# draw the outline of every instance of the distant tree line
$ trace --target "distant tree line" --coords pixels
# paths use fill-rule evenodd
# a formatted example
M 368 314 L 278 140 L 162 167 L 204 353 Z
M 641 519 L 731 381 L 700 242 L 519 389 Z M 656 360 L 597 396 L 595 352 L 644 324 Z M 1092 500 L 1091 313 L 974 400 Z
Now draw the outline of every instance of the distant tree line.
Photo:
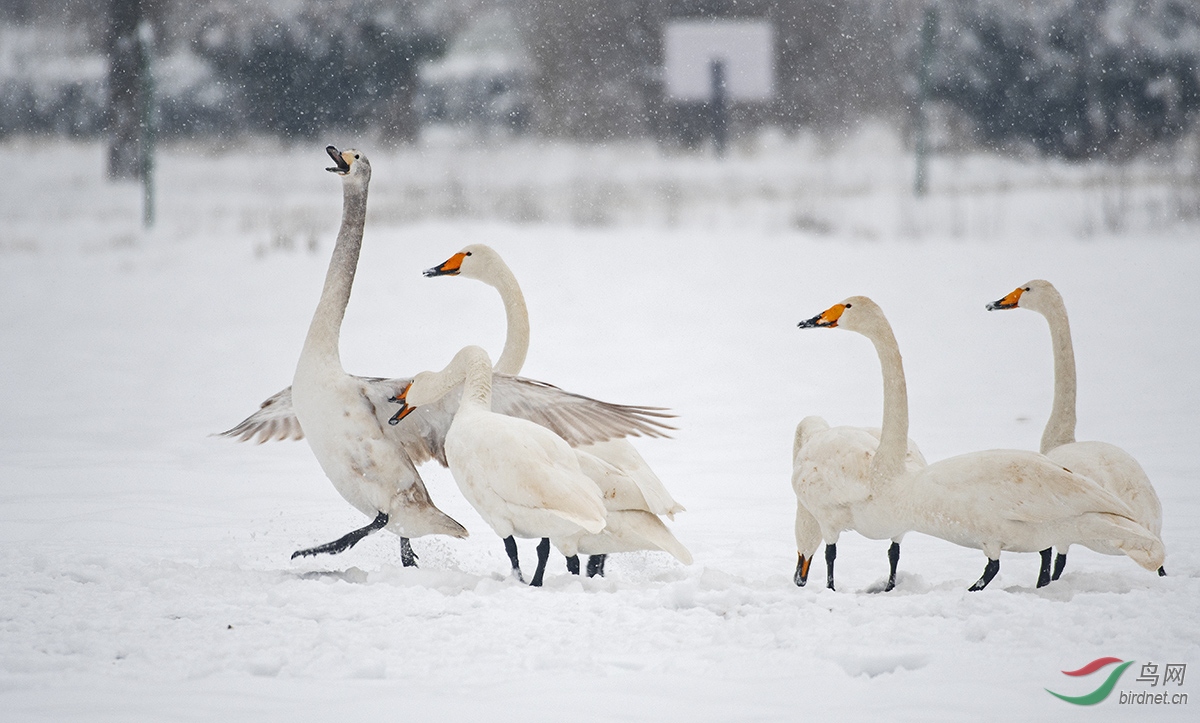
M 415 137 L 417 126 L 412 111 L 418 62 L 441 54 L 445 37 L 418 24 L 412 0 L 300 0 L 288 3 L 211 0 L 188 3 L 165 0 L 113 0 L 93 6 L 91 18 L 73 0 L 23 0 L 0 17 L 12 24 L 0 30 L 8 37 L 37 44 L 40 38 L 51 38 L 74 54 L 81 72 L 74 76 L 48 72 L 36 62 L 51 57 L 44 48 L 25 49 L 34 62 L 22 73 L 0 72 L 0 134 L 19 132 L 52 132 L 89 136 L 105 133 L 128 114 L 121 102 L 135 96 L 137 64 L 128 51 L 128 17 L 145 18 L 155 30 L 154 77 L 159 132 L 168 136 L 208 135 L 242 131 L 309 138 L 329 129 L 377 129 L 386 137 L 405 139 Z M 109 73 L 87 72 L 92 57 L 105 58 Z M 54 16 L 53 9 L 66 9 L 66 19 Z
M 941 0 L 938 5 L 940 21 L 932 72 L 931 95 L 950 104 L 971 120 L 977 139 L 996 146 L 1014 142 L 1032 145 L 1044 154 L 1072 159 L 1133 155 L 1153 143 L 1172 140 L 1186 131 L 1200 109 L 1200 4 L 1194 0 L 1058 0 L 1036 3 L 1001 0 Z
M 999 148 L 1019 145 L 1064 158 L 1121 157 L 1184 135 L 1200 112 L 1200 0 L 606 0 L 602 2 L 527 0 L 507 4 L 533 59 L 529 128 L 535 133 L 578 139 L 667 136 L 690 118 L 663 97 L 662 26 L 674 17 L 768 18 L 775 24 L 778 97 L 773 102 L 732 108 L 738 127 L 820 128 L 833 133 L 865 118 L 882 117 L 904 127 L 912 116 L 917 93 L 919 28 L 928 7 L 937 10 L 939 27 L 929 69 L 928 95 L 955 113 L 970 140 Z M 413 111 L 419 64 L 441 56 L 454 32 L 491 3 L 486 0 L 298 0 L 286 3 L 257 0 L 107 0 L 146 4 L 158 34 L 156 72 L 159 128 L 166 135 L 222 134 L 240 130 L 306 138 L 334 128 L 371 129 L 398 140 L 415 136 L 419 123 Z M 23 75 L 6 67 L 0 46 L 0 133 L 39 131 L 94 135 L 108 128 L 108 78 L 82 69 L 76 77 L 34 70 Z M 105 48 L 92 0 L 14 0 L 0 9 L 0 32 L 19 38 L 12 25 L 75 23 L 95 54 Z

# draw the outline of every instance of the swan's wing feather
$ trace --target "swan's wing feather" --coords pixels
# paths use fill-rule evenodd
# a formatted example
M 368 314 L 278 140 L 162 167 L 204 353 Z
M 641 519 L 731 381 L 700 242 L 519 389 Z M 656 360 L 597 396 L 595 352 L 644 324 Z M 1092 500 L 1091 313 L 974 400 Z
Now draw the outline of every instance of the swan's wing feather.
M 675 428 L 664 421 L 675 416 L 664 408 L 635 405 L 613 404 L 566 391 L 544 382 L 495 373 L 493 381 L 492 410 L 501 414 L 527 419 L 550 429 L 574 447 L 629 436 L 667 437 Z
M 222 436 L 235 438 L 239 441 L 246 441 L 257 438 L 258 443 L 277 440 L 303 440 L 304 434 L 299 422 L 294 413 L 292 406 L 292 391 L 290 386 L 263 401 L 259 409 L 234 427 L 218 434 Z
M 496 374 L 493 383 L 493 410 L 502 414 L 527 419 L 553 431 L 574 447 L 626 436 L 666 437 L 675 428 L 664 421 L 675 417 L 663 408 L 609 403 L 565 391 L 550 384 L 512 376 Z M 415 465 L 433 459 L 446 466 L 444 438 L 462 395 L 458 390 L 452 390 L 436 403 L 424 405 L 394 426 L 387 423 L 398 408 L 391 400 L 411 382 L 411 378 L 358 377 L 363 393 L 374 405 L 376 416 L 391 438 L 401 446 Z M 257 438 L 258 442 L 303 438 L 303 432 L 292 408 L 291 386 L 263 401 L 259 410 L 234 427 L 219 434 L 243 441 Z

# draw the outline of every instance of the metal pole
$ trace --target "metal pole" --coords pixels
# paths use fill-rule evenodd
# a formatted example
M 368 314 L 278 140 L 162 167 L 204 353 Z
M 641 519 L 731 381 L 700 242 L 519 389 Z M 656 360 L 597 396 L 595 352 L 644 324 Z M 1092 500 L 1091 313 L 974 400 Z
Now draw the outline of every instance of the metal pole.
M 926 9 L 921 30 L 921 47 L 920 51 L 918 96 L 915 120 L 915 154 L 916 165 L 914 185 L 914 194 L 919 197 L 925 195 L 927 188 L 928 140 L 927 135 L 926 107 L 931 83 L 931 66 L 934 52 L 939 18 L 937 8 L 932 6 Z
M 728 131 L 728 112 L 727 91 L 725 79 L 725 65 L 723 60 L 715 59 L 710 62 L 710 97 L 712 116 L 712 130 L 715 149 L 718 157 L 724 157 L 726 148 Z
M 154 41 L 153 28 L 149 21 L 143 18 L 138 27 L 139 76 L 140 82 L 139 156 L 141 165 L 140 172 L 143 194 L 143 227 L 149 229 L 154 225 L 155 215 L 154 158 L 156 135 L 156 121 L 154 87 L 152 72 L 152 53 Z

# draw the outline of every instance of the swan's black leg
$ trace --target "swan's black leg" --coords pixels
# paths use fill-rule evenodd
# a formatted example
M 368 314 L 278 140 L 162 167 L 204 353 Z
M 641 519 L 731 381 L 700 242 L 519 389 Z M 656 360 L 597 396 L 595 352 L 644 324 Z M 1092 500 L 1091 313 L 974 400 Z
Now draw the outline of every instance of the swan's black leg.
M 518 553 L 516 543 L 514 537 L 510 535 L 503 540 L 504 546 L 511 563 L 513 573 L 519 582 L 523 583 L 525 582 L 521 573 L 518 557 Z
M 827 567 L 827 586 L 830 590 L 834 590 L 834 562 L 836 558 L 836 543 L 831 544 L 827 544 L 825 550 L 825 559 Z
M 410 539 L 406 537 L 401 537 L 401 558 L 403 567 L 418 567 L 417 563 L 418 557 L 411 547 Z
M 1037 584 L 1037 588 L 1043 587 L 1049 584 L 1053 578 L 1051 573 L 1052 549 L 1047 548 L 1040 551 L 1041 563 Z
M 578 555 L 574 555 L 566 558 L 567 568 L 570 574 L 576 575 L 580 575 L 580 564 Z
M 550 542 L 549 538 L 542 538 L 536 549 L 538 558 L 537 567 L 533 578 L 529 585 L 537 587 L 542 586 L 544 572 L 548 559 L 550 546 Z
M 969 588 L 969 591 L 978 591 L 984 589 L 992 580 L 998 572 L 1000 565 L 999 559 L 989 559 L 983 574 L 980 579 Z
M 1054 569 L 1051 578 L 1052 582 L 1058 580 L 1062 573 L 1065 567 L 1067 556 L 1065 552 L 1059 552 L 1055 560 Z
M 587 577 L 604 576 L 604 564 L 606 559 L 606 555 L 590 555 L 587 564 Z
M 1160 566 L 1157 571 L 1159 576 L 1166 576 L 1167 574 L 1164 566 Z
M 884 589 L 885 592 L 893 590 L 895 586 L 895 581 L 897 572 L 897 568 L 900 556 L 900 547 L 899 543 L 893 541 L 888 551 L 888 556 L 890 569 L 888 581 Z
M 387 525 L 389 518 L 387 513 L 379 512 L 374 521 L 366 526 L 355 530 L 334 541 L 313 547 L 296 551 L 291 555 L 291 559 L 302 556 L 313 556 L 324 553 L 331 554 L 338 554 L 352 547 L 363 538 L 381 529 Z
M 806 558 L 802 553 L 798 553 L 798 563 L 794 575 L 794 581 L 797 586 L 803 587 L 806 583 L 812 558 Z

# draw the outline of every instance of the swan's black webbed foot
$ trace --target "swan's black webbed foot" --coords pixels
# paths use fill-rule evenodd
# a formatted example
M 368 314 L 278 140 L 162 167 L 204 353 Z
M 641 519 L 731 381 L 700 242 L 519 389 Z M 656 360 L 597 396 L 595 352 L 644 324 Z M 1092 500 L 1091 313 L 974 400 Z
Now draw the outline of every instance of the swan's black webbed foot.
M 365 537 L 381 529 L 387 525 L 389 518 L 387 513 L 379 512 L 374 521 L 366 526 L 355 530 L 334 541 L 310 548 L 299 550 L 291 554 L 291 559 L 303 556 L 314 556 L 320 554 L 338 554 L 352 547 Z
M 521 572 L 519 564 L 517 547 L 514 537 L 510 535 L 503 540 L 504 546 L 512 566 L 513 573 L 519 582 L 524 583 L 525 581 Z
M 889 577 L 884 589 L 885 592 L 894 590 L 898 564 L 900 556 L 900 547 L 899 543 L 893 541 L 888 551 L 889 566 L 890 568 Z
M 793 579 L 795 584 L 799 587 L 805 586 L 809 572 L 812 558 L 805 557 L 802 553 L 798 553 L 798 562 Z
M 1067 557 L 1066 553 L 1059 552 L 1055 560 L 1054 569 L 1051 578 L 1052 581 L 1057 581 L 1061 575 L 1065 567 Z
M 567 568 L 570 574 L 576 575 L 580 575 L 580 563 L 578 555 L 574 555 L 566 558 Z
M 1052 555 L 1052 548 L 1047 548 L 1040 551 L 1041 563 L 1038 579 L 1036 587 L 1039 588 L 1047 586 L 1053 578 L 1051 569 Z
M 1167 574 L 1164 566 L 1160 566 L 1157 571 L 1159 576 L 1166 576 Z
M 401 559 L 403 567 L 418 567 L 417 563 L 418 557 L 413 549 L 412 550 L 410 539 L 406 537 L 401 537 Z
M 543 585 L 543 577 L 549 554 L 550 544 L 549 538 L 542 538 L 536 549 L 538 557 L 538 564 L 533 578 L 530 583 L 530 586 L 539 587 Z
M 836 557 L 836 543 L 826 544 L 825 553 L 825 559 L 827 567 L 827 587 L 831 590 L 835 590 L 834 581 L 834 564 Z
M 605 567 L 606 555 L 603 554 L 599 555 L 593 555 L 589 556 L 587 564 L 587 574 L 588 578 L 598 576 L 603 577 L 605 573 L 604 568 Z
M 998 559 L 989 559 L 983 574 L 980 579 L 969 588 L 969 591 L 978 591 L 984 589 L 992 580 L 999 571 L 1000 563 Z

